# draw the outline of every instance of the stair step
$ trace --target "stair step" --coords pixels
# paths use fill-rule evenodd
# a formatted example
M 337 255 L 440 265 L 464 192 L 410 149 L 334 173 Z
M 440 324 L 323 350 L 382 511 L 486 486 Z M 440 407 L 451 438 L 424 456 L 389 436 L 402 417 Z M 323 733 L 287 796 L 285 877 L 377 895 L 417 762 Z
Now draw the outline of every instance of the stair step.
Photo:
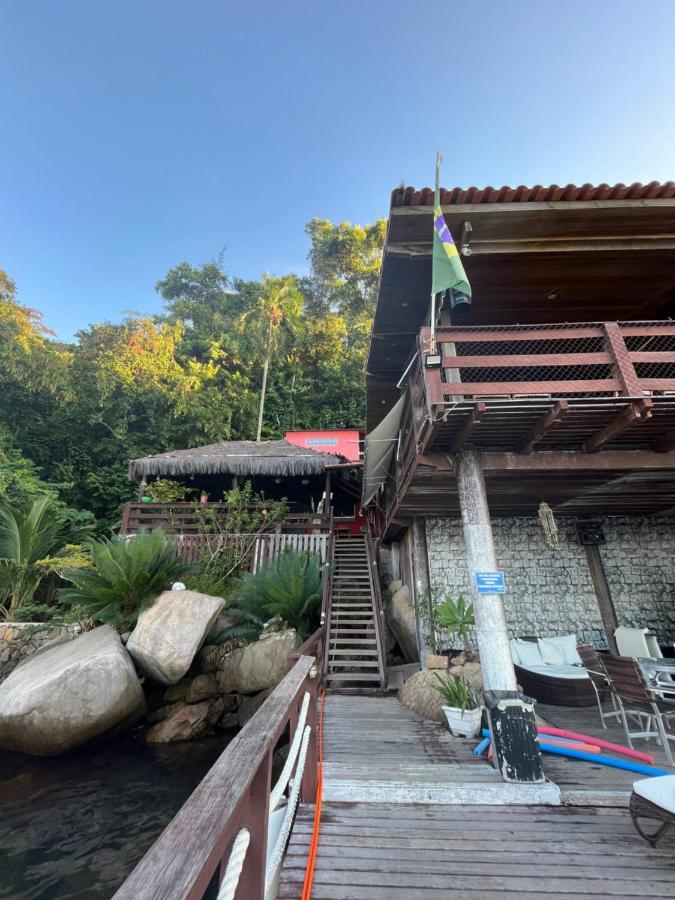
M 331 611 L 365 611 L 372 612 L 372 606 L 368 603 L 356 603 L 350 602 L 346 603 L 338 602 L 334 602 L 331 606 Z
M 376 659 L 334 659 L 329 661 L 331 666 L 340 666 L 340 668 L 361 669 L 366 669 L 379 668 L 380 664 Z
M 336 681 L 380 681 L 380 675 L 372 673 L 329 673 L 325 676 L 327 680 Z
M 336 636 L 353 637 L 357 636 L 362 637 L 369 637 L 375 635 L 375 629 L 372 627 L 365 629 L 347 629 L 339 628 L 331 629 L 331 633 Z M 337 637 L 337 643 L 347 643 L 341 637 Z M 354 643 L 367 643 L 367 640 L 358 640 Z
M 363 649 L 359 650 L 352 648 L 337 648 L 329 650 L 331 656 L 337 655 L 340 656 L 352 656 L 356 653 L 362 656 L 377 656 L 377 649 Z
M 329 643 L 329 648 L 331 640 L 336 645 L 359 645 L 376 644 L 376 638 L 357 638 L 349 637 L 335 640 L 336 639 L 330 638 Z

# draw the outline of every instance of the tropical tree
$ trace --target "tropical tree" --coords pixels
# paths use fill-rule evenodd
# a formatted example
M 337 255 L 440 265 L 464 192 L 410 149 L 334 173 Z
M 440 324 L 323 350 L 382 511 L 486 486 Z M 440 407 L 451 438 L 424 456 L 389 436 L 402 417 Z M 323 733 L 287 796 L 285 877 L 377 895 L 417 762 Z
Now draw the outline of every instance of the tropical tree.
M 46 495 L 35 498 L 26 511 L 6 504 L 0 505 L 0 614 L 6 618 L 14 618 L 22 607 L 31 604 L 40 583 L 49 570 L 39 565 L 40 561 L 48 557 L 55 557 L 65 549 L 69 534 L 68 520 L 52 498 Z

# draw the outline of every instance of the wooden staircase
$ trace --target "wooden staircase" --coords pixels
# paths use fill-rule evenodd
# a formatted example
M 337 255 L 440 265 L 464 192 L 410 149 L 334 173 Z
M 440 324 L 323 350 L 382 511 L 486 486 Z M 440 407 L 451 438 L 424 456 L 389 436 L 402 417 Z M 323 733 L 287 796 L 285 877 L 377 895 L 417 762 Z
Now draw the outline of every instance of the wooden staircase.
M 369 536 L 364 534 L 356 536 L 337 532 L 334 540 L 333 565 L 326 626 L 327 636 L 325 647 L 325 680 L 331 690 L 349 689 L 384 689 L 386 680 L 383 646 L 380 596 L 373 548 Z

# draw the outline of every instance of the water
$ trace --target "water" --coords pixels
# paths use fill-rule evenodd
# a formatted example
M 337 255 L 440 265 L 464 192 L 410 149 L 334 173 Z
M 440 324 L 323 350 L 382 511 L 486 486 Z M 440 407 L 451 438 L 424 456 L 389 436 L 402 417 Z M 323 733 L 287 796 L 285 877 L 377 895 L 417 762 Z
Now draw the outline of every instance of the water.
M 232 737 L 226 734 L 196 742 L 171 745 L 147 745 L 138 733 L 84 748 L 61 757 L 42 759 L 0 751 L 0 900 L 35 900 L 39 898 L 85 898 L 89 900 L 108 900 L 194 789 Z

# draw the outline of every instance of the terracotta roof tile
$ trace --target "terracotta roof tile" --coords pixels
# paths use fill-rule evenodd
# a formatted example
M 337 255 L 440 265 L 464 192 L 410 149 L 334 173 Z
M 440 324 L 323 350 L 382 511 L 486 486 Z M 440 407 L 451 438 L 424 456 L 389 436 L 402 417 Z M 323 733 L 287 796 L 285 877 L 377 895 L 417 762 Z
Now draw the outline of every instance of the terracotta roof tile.
M 604 183 L 596 186 L 587 183 L 580 186 L 569 184 L 563 187 L 554 184 L 549 186 L 536 185 L 532 187 L 521 185 L 515 188 L 507 186 L 496 188 L 490 186 L 483 188 L 472 186 L 466 189 L 459 188 L 441 189 L 441 205 L 464 204 L 499 203 L 556 202 L 651 199 L 675 199 L 675 182 L 670 181 L 663 183 L 653 181 L 646 185 L 634 183 L 630 185 L 618 184 L 611 186 Z M 433 206 L 434 191 L 427 187 L 418 190 L 412 187 L 398 187 L 391 194 L 391 208 L 411 206 Z

